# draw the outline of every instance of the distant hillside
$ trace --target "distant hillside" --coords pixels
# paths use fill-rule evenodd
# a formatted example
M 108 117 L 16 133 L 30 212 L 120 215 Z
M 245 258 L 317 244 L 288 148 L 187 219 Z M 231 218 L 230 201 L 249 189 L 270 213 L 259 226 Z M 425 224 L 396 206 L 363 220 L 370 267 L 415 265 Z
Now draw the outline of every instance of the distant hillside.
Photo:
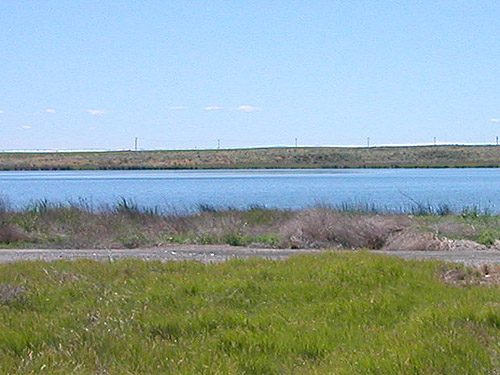
M 217 150 L 155 151 L 143 151 L 52 153 L 0 153 L 0 170 L 67 170 L 90 169 L 195 169 L 268 168 L 402 168 L 425 167 L 500 167 L 500 146 L 445 146 L 416 146 L 394 147 L 353 148 L 331 147 L 303 148 L 272 148 Z

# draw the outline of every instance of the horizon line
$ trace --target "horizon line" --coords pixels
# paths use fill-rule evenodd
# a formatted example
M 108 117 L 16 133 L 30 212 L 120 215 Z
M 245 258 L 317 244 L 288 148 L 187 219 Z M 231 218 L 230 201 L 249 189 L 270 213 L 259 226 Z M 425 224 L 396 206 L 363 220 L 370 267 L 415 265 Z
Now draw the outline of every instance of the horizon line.
M 0 150 L 0 153 L 63 153 L 80 152 L 84 153 L 101 152 L 125 152 L 129 151 L 136 152 L 159 151 L 206 151 L 229 150 L 242 150 L 255 149 L 278 148 L 370 148 L 393 147 L 417 147 L 440 146 L 498 146 L 498 144 L 492 143 L 458 143 L 438 142 L 436 143 L 430 142 L 428 143 L 403 143 L 397 144 L 389 143 L 383 144 L 359 145 L 272 145 L 261 145 L 242 147 L 223 147 L 219 148 L 215 147 L 199 148 L 195 147 L 187 148 L 140 148 L 136 150 L 132 148 L 126 148 L 106 149 L 102 148 L 94 149 L 66 149 L 62 148 L 46 149 L 4 149 Z

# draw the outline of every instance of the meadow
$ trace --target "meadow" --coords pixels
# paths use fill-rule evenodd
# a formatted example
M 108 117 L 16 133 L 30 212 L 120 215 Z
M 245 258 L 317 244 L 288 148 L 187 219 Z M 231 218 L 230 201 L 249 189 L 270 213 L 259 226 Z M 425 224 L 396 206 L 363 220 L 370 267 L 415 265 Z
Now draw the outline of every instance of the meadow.
M 4 152 L 0 153 L 0 170 L 87 170 L 92 169 L 101 170 L 124 169 L 230 169 L 253 168 L 396 168 L 439 167 L 500 167 L 500 147 L 492 146 L 438 145 L 440 146 L 417 146 L 354 148 L 346 147 L 300 147 L 296 148 L 286 147 L 241 149 L 203 150 L 134 151 L 95 152 L 58 152 L 38 153 Z
M 235 260 L 220 264 L 204 264 L 193 262 L 160 263 L 127 260 L 104 264 L 91 261 L 17 263 L 0 266 L 0 374 L 350 374 L 496 374 L 500 361 L 500 289 L 494 285 L 483 285 L 487 272 L 439 262 L 410 262 L 390 257 L 357 252 L 292 257 L 285 261 Z

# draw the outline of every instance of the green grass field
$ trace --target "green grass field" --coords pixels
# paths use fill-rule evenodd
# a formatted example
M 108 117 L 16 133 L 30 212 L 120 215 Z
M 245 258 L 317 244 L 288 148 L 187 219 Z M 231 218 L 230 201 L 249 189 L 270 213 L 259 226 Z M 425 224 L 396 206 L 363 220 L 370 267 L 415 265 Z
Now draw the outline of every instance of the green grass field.
M 36 170 L 137 169 L 190 169 L 273 168 L 388 168 L 401 167 L 405 168 L 424 167 L 500 167 L 500 146 L 479 146 L 443 145 L 436 146 L 373 147 L 369 148 L 329 147 L 283 148 L 230 149 L 224 150 L 147 151 L 93 152 L 27 153 L 0 153 L 0 170 Z
M 361 253 L 341 254 L 332 253 L 318 256 L 297 256 L 285 261 L 247 260 L 208 265 L 191 262 L 165 263 L 130 261 L 99 263 L 88 261 L 45 263 L 19 263 L 0 266 L 0 373 L 6 374 L 336 374 L 497 374 L 500 363 L 500 289 L 493 286 L 456 286 L 443 283 L 441 276 L 446 269 L 455 268 L 466 278 L 474 279 L 475 271 L 435 262 L 407 262 L 394 258 Z

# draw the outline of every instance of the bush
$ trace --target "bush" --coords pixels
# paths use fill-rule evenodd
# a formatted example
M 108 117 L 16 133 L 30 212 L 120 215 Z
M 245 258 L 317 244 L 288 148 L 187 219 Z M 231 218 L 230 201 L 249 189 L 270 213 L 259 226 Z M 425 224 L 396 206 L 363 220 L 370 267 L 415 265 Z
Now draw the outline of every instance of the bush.
M 398 232 L 388 238 L 384 246 L 384 250 L 395 251 L 444 251 L 449 250 L 450 245 L 448 241 L 439 238 L 433 233 L 422 233 L 408 230 L 406 231 Z
M 0 243 L 8 244 L 16 242 L 23 241 L 27 240 L 28 238 L 27 234 L 19 227 L 15 225 L 0 223 Z
M 495 241 L 495 237 L 491 231 L 489 230 L 484 230 L 479 236 L 477 240 L 477 242 L 486 246 L 490 247 L 494 245 Z
M 300 212 L 295 219 L 291 220 L 285 227 L 283 235 L 285 247 L 316 247 L 335 246 L 351 248 L 362 248 L 381 249 L 391 234 L 402 230 L 410 225 L 410 219 L 402 216 L 366 215 L 353 215 L 340 213 L 326 208 L 318 208 Z
M 244 246 L 248 245 L 248 238 L 239 234 L 228 234 L 224 236 L 224 242 L 232 246 Z
M 133 233 L 126 236 L 120 238 L 120 241 L 125 248 L 131 249 L 146 245 L 148 243 L 148 239 L 147 238 L 144 234 L 140 233 Z

